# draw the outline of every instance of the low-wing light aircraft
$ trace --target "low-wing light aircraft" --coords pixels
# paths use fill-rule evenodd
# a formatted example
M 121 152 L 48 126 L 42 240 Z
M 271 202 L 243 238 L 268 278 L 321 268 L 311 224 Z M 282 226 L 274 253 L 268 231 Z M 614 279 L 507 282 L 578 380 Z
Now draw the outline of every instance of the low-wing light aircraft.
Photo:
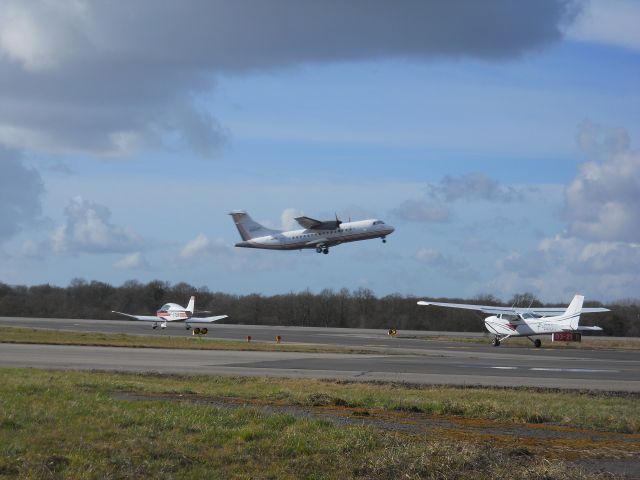
M 155 329 L 159 326 L 164 330 L 167 326 L 167 322 L 185 322 L 185 326 L 187 330 L 191 329 L 191 324 L 202 324 L 210 323 L 229 317 L 224 315 L 205 317 L 193 317 L 195 306 L 195 296 L 191 296 L 188 304 L 186 308 L 174 303 L 168 303 L 163 305 L 153 316 L 137 315 L 114 311 L 111 312 L 121 315 L 132 318 L 139 321 L 153 322 L 152 328 Z M 203 332 L 196 332 L 206 334 L 208 329 L 202 328 Z M 207 311 L 197 311 L 194 313 L 211 313 Z
M 418 305 L 446 307 L 472 310 L 492 314 L 484 320 L 486 329 L 495 336 L 491 344 L 497 347 L 503 341 L 511 337 L 526 337 L 533 342 L 536 348 L 541 347 L 541 340 L 537 338 L 533 341 L 532 336 L 565 332 L 599 331 L 603 329 L 596 326 L 580 326 L 579 322 L 581 313 L 589 313 L 608 312 L 608 308 L 582 308 L 584 296 L 576 294 L 567 309 L 555 308 L 521 308 L 463 304 L 446 303 L 419 301 Z
M 330 247 L 343 243 L 376 238 L 381 238 L 383 243 L 386 243 L 386 236 L 394 232 L 394 228 L 377 219 L 343 222 L 338 219 L 326 221 L 317 220 L 304 216 L 294 219 L 304 228 L 296 230 L 286 231 L 268 229 L 253 220 L 246 211 L 238 210 L 230 213 L 237 227 L 243 241 L 235 244 L 236 247 L 256 248 L 278 250 L 290 250 L 315 249 L 317 253 L 328 254 Z

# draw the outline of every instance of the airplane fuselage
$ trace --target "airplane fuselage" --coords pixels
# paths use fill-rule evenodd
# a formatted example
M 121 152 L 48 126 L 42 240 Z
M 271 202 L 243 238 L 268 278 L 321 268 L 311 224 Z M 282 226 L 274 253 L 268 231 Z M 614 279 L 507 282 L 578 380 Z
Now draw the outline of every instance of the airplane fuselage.
M 191 313 L 183 307 L 179 305 L 175 304 L 165 304 L 161 309 L 156 312 L 156 315 L 160 321 L 166 322 L 169 321 L 180 321 L 185 320 L 191 318 Z
M 331 230 L 303 229 L 279 232 L 269 235 L 249 239 L 235 244 L 236 247 L 271 249 L 276 250 L 297 250 L 309 248 L 317 249 L 319 245 L 335 245 L 355 241 L 385 237 L 393 232 L 394 228 L 377 220 L 363 220 L 352 222 L 344 222 L 336 229 Z
M 529 336 L 576 330 L 571 325 L 571 320 L 576 315 L 567 315 L 543 317 L 531 314 L 502 314 L 488 317 L 485 320 L 485 328 L 491 333 L 500 336 L 516 337 L 519 336 Z M 523 318 L 526 316 L 530 318 Z

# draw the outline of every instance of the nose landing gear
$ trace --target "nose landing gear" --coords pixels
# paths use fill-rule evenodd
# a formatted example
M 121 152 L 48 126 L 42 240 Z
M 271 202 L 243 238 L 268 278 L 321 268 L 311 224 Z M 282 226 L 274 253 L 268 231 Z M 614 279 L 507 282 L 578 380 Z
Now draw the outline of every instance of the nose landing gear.
M 386 243 L 387 241 L 385 236 L 380 237 L 382 238 L 382 243 Z

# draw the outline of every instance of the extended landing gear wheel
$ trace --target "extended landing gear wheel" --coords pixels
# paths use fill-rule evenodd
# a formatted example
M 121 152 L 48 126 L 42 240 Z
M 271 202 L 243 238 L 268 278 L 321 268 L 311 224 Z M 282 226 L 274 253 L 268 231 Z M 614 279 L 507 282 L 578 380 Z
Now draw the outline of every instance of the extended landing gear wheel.
M 322 251 L 324 253 L 322 254 L 327 254 L 329 253 L 329 249 L 325 247 Z
M 158 325 L 153 325 L 152 327 L 153 329 L 157 329 L 158 327 Z
M 206 328 L 202 328 L 201 330 L 201 334 L 203 335 L 207 335 L 208 331 L 208 329 Z
M 495 337 L 492 342 L 492 344 L 494 347 L 498 347 L 499 346 L 501 342 L 500 341 L 497 337 Z
M 541 346 L 541 340 L 539 339 L 535 339 L 534 342 L 534 347 L 536 348 L 540 348 Z
M 386 243 L 387 241 L 385 237 L 382 237 L 382 243 Z
M 197 327 L 193 330 L 193 334 L 198 335 L 199 335 L 201 330 L 199 330 L 201 329 Z
M 320 247 L 316 247 L 316 252 L 318 253 L 322 253 L 323 249 Z

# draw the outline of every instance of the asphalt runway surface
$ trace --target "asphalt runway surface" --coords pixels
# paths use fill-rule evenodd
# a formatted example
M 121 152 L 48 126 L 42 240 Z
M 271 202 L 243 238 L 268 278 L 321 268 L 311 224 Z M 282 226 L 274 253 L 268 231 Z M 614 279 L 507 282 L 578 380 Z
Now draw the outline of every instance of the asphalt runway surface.
M 256 326 L 215 324 L 210 327 L 210 337 L 241 340 L 250 334 L 255 341 L 274 341 L 275 335 L 281 335 L 284 342 L 365 348 L 376 353 L 364 354 L 190 350 L 13 344 L 0 344 L 0 367 L 30 367 L 172 373 L 297 377 L 367 381 L 376 380 L 432 384 L 504 386 L 522 386 L 640 392 L 640 351 L 592 349 L 564 349 L 550 347 L 550 340 L 543 338 L 543 348 L 509 346 L 508 341 L 499 348 L 489 346 L 490 336 L 485 338 L 487 345 L 455 342 L 456 333 L 447 332 L 401 331 L 396 338 L 389 337 L 384 330 Z M 153 330 L 148 323 L 130 321 L 0 318 L 0 326 L 42 328 L 71 331 L 138 334 L 143 335 L 191 335 L 182 324 L 169 325 L 166 330 Z M 452 341 L 430 341 L 423 338 L 432 335 L 451 336 Z

